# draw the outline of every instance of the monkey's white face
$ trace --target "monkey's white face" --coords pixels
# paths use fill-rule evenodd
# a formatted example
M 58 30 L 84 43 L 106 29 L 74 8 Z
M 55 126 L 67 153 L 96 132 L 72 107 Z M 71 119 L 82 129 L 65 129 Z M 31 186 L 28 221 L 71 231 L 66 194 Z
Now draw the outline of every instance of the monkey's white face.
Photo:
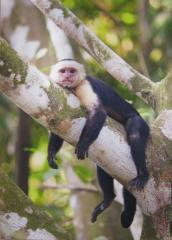
M 73 86 L 77 85 L 78 81 L 78 74 L 77 69 L 71 67 L 71 68 L 64 67 L 66 68 L 59 69 L 57 73 L 58 83 L 60 86 L 65 87 L 75 87 Z
M 83 65 L 80 64 L 74 61 L 63 61 L 65 62 L 60 62 L 53 66 L 52 66 L 50 74 L 50 80 L 64 88 L 72 88 L 77 87 L 80 82 L 85 79 L 85 71 Z

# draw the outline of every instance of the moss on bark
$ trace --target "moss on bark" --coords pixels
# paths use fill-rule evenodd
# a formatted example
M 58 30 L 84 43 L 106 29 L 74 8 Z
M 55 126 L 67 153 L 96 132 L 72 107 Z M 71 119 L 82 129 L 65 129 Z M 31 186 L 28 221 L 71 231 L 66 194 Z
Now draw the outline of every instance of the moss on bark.
M 16 232 L 12 237 L 13 237 L 17 234 L 24 236 L 23 235 L 20 231 L 24 231 L 25 235 L 27 230 L 30 229 L 35 230 L 39 228 L 40 229 L 44 229 L 52 234 L 58 238 L 58 239 L 65 240 L 69 239 L 69 238 L 65 231 L 60 228 L 54 219 L 50 217 L 45 213 L 40 210 L 36 207 L 33 204 L 28 198 L 7 176 L 8 175 L 4 175 L 2 171 L 0 169 L 0 203 L 1 215 L 4 213 L 17 213 L 19 216 L 24 217 L 27 219 L 27 224 L 25 229 L 21 229 Z
M 24 82 L 26 77 L 27 71 L 27 64 L 26 64 L 19 58 L 14 50 L 10 48 L 8 44 L 4 39 L 0 38 L 0 74 L 5 77 L 12 77 L 14 80 L 14 85 L 20 83 Z

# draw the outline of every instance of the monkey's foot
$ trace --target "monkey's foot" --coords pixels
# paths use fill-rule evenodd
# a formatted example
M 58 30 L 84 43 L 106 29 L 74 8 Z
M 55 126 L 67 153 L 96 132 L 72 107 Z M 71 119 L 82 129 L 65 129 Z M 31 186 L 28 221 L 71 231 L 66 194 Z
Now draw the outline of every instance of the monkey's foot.
M 131 223 L 132 224 L 134 216 L 134 214 L 127 214 L 124 210 L 121 214 L 121 223 L 122 227 L 126 228 L 130 227 Z
M 100 215 L 104 210 L 110 206 L 114 198 L 115 197 L 111 198 L 113 199 L 103 200 L 100 204 L 99 203 L 93 211 L 91 215 L 91 221 L 92 223 L 96 222 L 98 215 Z
M 147 175 L 141 175 L 139 176 L 138 176 L 131 180 L 128 184 L 128 188 L 131 189 L 135 189 L 140 191 L 144 189 L 144 187 L 148 180 L 149 176 Z
M 50 167 L 54 169 L 58 169 L 58 165 L 55 163 L 55 159 L 52 155 L 48 155 L 48 163 Z
M 81 160 L 86 159 L 84 158 L 88 157 L 88 148 L 82 144 L 80 144 L 78 143 L 75 150 L 75 154 L 76 154 L 78 159 Z

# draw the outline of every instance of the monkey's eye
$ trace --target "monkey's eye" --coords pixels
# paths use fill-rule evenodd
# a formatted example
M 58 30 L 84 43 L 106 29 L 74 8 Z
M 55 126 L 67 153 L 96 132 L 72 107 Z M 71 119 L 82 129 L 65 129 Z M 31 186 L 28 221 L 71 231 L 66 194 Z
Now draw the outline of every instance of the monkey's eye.
M 76 69 L 70 69 L 70 73 L 75 73 L 76 71 Z
M 65 73 L 65 69 L 60 69 L 60 73 Z

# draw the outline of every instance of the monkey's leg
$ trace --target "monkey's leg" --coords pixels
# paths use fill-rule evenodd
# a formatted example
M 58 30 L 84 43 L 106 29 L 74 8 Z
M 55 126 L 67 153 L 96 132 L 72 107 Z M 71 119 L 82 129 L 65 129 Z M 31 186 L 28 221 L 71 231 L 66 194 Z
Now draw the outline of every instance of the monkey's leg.
M 55 162 L 55 156 L 56 154 L 60 149 L 61 148 L 63 143 L 63 139 L 62 139 L 57 135 L 53 134 L 55 133 L 50 132 L 50 134 L 48 144 L 48 162 L 50 167 L 56 169 L 58 168 L 57 164 Z
M 129 119 L 125 127 L 126 127 L 128 143 L 129 143 L 131 149 L 131 153 L 137 170 L 137 174 L 136 178 L 132 179 L 130 183 L 129 182 L 129 187 L 139 189 L 137 190 L 142 190 L 148 180 L 149 175 L 146 167 L 145 154 L 146 142 L 149 135 L 149 129 L 147 125 L 144 121 L 143 119 L 138 116 L 134 116 L 134 117 Z
M 127 189 L 123 188 L 124 205 L 124 208 L 122 213 L 121 214 L 121 224 L 124 228 L 128 228 L 131 224 L 133 220 L 135 214 L 136 208 L 136 200 L 135 198 Z
M 105 209 L 109 207 L 113 200 L 115 196 L 114 191 L 113 182 L 113 178 L 101 168 L 98 165 L 97 167 L 97 171 L 98 181 L 100 186 L 103 193 L 103 201 L 99 204 L 96 206 L 91 215 L 91 222 L 95 222 L 97 218 L 97 216 L 101 214 Z

